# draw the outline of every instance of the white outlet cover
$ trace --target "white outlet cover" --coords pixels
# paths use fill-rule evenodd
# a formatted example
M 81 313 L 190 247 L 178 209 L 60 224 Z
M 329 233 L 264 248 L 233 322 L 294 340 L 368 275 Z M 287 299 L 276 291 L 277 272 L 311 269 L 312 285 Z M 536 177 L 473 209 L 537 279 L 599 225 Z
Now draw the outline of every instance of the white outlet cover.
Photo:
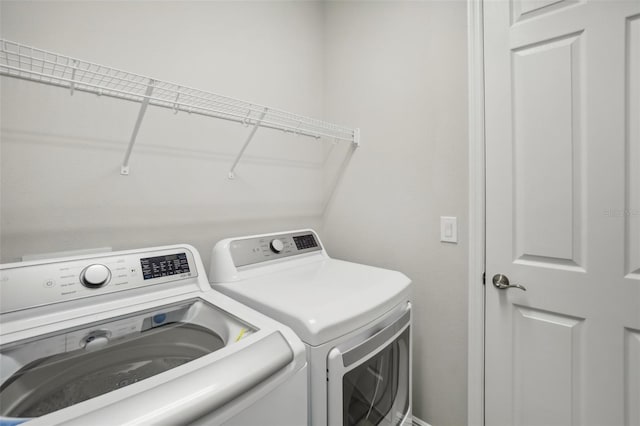
M 441 236 L 441 242 L 458 243 L 457 230 L 457 217 L 441 216 L 440 220 Z

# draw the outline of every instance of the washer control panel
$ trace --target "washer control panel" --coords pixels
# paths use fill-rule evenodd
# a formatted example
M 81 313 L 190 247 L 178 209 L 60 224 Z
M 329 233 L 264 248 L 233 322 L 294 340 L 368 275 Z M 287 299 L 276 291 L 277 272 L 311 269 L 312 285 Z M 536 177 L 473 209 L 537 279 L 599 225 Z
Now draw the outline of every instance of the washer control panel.
M 177 246 L 153 251 L 137 251 L 116 252 L 90 256 L 47 260 L 0 265 L 0 287 L 3 295 L 0 301 L 0 312 L 5 313 L 32 307 L 105 294 L 147 286 L 182 280 L 191 280 L 198 276 L 193 253 L 186 247 Z
M 239 267 L 316 251 L 323 250 L 316 235 L 311 231 L 303 231 L 292 233 L 278 234 L 265 236 L 234 240 L 230 243 L 230 252 L 235 266 Z

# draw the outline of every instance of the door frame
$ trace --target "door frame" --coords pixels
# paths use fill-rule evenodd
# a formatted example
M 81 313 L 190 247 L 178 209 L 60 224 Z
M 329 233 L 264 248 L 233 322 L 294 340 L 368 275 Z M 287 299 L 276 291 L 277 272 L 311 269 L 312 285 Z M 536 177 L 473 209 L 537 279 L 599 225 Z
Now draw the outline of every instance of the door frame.
M 483 27 L 483 0 L 467 0 L 468 105 L 469 193 L 468 300 L 468 390 L 467 413 L 469 426 L 484 426 L 484 408 L 485 314 L 485 285 L 482 284 L 485 271 L 485 201 L 486 191 L 485 178 L 485 113 Z

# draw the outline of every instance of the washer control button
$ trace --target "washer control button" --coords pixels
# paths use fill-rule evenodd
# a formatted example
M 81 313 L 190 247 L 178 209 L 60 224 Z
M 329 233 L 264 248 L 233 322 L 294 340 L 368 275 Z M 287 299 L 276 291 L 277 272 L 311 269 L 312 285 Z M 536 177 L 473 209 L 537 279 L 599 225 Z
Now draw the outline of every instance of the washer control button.
M 270 249 L 275 253 L 280 253 L 284 248 L 284 243 L 279 239 L 273 239 L 270 243 Z
M 55 286 L 56 284 L 54 280 L 52 279 L 48 279 L 43 282 L 43 286 L 46 288 L 51 288 Z
M 81 273 L 80 277 L 80 281 L 85 287 L 90 288 L 98 288 L 103 286 L 108 283 L 111 277 L 111 272 L 107 266 L 100 264 L 93 264 L 85 268 Z

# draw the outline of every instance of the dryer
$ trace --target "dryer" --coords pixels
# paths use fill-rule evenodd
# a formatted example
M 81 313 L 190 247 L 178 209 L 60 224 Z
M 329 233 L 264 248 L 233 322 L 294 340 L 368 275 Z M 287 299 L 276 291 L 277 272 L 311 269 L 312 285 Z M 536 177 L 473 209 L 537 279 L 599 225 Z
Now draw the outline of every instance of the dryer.
M 310 420 L 311 425 L 390 425 L 411 424 L 411 372 L 412 356 L 410 279 L 398 272 L 329 258 L 313 229 L 224 239 L 213 247 L 210 276 L 214 288 L 291 327 L 306 345 L 309 364 Z
M 307 422 L 307 371 L 304 345 L 290 329 L 210 288 L 199 253 L 188 244 L 0 265 L 0 414 L 5 422 L 28 421 L 29 425 L 77 425 L 152 424 L 299 425 Z

